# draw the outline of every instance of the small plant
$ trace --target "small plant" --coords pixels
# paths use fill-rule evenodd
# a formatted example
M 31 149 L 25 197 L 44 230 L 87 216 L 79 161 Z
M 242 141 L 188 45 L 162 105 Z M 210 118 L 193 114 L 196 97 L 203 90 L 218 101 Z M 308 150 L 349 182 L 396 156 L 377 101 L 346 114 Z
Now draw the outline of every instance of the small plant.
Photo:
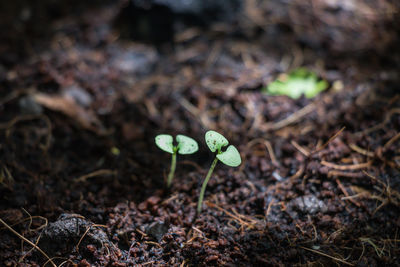
M 286 95 L 292 98 L 297 99 L 303 95 L 308 98 L 312 98 L 319 94 L 322 91 L 328 88 L 328 84 L 327 81 L 318 79 L 317 75 L 315 73 L 311 72 L 304 68 L 300 68 L 295 70 L 288 74 L 281 74 L 278 78 L 263 89 L 264 92 L 271 95 Z
M 176 140 L 178 144 L 175 146 L 173 143 L 173 136 L 165 134 L 161 134 L 155 137 L 155 141 L 156 145 L 162 150 L 171 154 L 172 154 L 171 168 L 168 177 L 167 182 L 167 186 L 170 187 L 173 179 L 176 167 L 176 163 L 177 153 L 184 155 L 187 154 L 192 154 L 198 151 L 198 146 L 197 142 L 193 139 L 184 135 L 177 135 Z
M 216 156 L 212 164 L 202 185 L 199 197 L 197 208 L 197 212 L 200 213 L 202 208 L 202 204 L 206 187 L 209 180 L 218 161 L 220 161 L 226 165 L 233 167 L 238 167 L 241 163 L 241 158 L 239 153 L 235 146 L 231 145 L 227 147 L 225 151 L 220 150 L 229 144 L 228 140 L 222 135 L 217 132 L 213 131 L 209 131 L 205 134 L 205 138 L 207 145 L 212 152 L 217 152 Z

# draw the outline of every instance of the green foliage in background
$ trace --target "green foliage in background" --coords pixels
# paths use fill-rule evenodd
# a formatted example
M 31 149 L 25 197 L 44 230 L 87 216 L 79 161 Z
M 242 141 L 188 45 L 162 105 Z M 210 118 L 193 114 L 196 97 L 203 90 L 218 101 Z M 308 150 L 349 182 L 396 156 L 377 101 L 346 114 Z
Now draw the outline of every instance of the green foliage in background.
M 300 97 L 304 94 L 306 98 L 312 98 L 314 97 L 324 90 L 328 88 L 328 84 L 327 81 L 319 79 L 315 73 L 311 72 L 304 68 L 300 68 L 293 71 L 288 74 L 283 74 L 278 77 L 275 81 L 271 82 L 268 86 L 263 88 L 263 92 L 264 92 L 270 95 L 285 95 L 290 97 L 294 99 L 298 99 Z

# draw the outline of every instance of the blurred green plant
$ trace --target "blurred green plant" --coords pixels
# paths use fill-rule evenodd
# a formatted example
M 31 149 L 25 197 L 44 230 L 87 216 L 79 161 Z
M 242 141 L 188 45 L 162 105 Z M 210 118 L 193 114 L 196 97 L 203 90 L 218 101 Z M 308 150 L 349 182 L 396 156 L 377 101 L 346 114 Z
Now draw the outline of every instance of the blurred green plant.
M 197 142 L 193 139 L 187 136 L 183 135 L 177 135 L 176 140 L 178 144 L 174 147 L 173 140 L 173 136 L 165 134 L 161 134 L 155 137 L 155 141 L 156 145 L 162 150 L 171 154 L 172 154 L 171 167 L 169 174 L 168 173 L 167 186 L 169 187 L 171 186 L 175 171 L 176 167 L 176 163 L 177 153 L 184 155 L 185 154 L 192 154 L 198 151 L 198 146 Z
M 303 95 L 308 98 L 313 98 L 321 92 L 328 88 L 328 82 L 324 80 L 318 78 L 315 73 L 311 72 L 304 68 L 299 68 L 287 74 L 281 74 L 276 80 L 272 82 L 267 86 L 262 89 L 262 91 L 270 95 L 285 95 L 290 97 L 294 99 L 298 99 Z
M 212 152 L 217 152 L 216 156 L 210 168 L 202 185 L 200 193 L 198 202 L 197 209 L 198 214 L 200 214 L 202 208 L 202 204 L 206 187 L 209 180 L 218 161 L 220 161 L 226 165 L 232 167 L 238 167 L 241 163 L 241 158 L 239 153 L 235 146 L 231 145 L 224 151 L 220 150 L 229 144 L 228 140 L 222 135 L 217 132 L 211 130 L 206 133 L 205 138 L 207 145 Z

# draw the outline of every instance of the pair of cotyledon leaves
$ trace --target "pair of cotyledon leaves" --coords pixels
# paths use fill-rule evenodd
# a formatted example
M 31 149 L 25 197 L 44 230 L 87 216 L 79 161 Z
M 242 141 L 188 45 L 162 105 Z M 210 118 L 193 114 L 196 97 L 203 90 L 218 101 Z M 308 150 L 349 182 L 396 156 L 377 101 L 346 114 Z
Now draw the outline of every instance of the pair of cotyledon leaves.
M 198 146 L 197 142 L 193 139 L 189 137 L 182 135 L 177 135 L 176 138 L 178 145 L 176 146 L 173 145 L 173 137 L 170 135 L 165 134 L 161 134 L 156 137 L 155 140 L 156 143 L 159 148 L 166 152 L 173 154 L 177 152 L 180 154 L 190 154 L 194 153 L 198 150 Z
M 228 140 L 222 135 L 217 132 L 213 131 L 208 131 L 205 136 L 206 142 L 209 148 L 212 152 L 217 152 L 217 153 L 216 157 L 222 162 L 227 165 L 232 167 L 236 167 L 240 165 L 241 163 L 241 158 L 239 153 L 235 146 L 231 145 L 230 144 L 226 150 L 227 151 L 221 151 L 221 149 L 229 144 Z
M 208 131 L 205 136 L 206 142 L 209 148 L 213 152 L 217 152 L 216 157 L 222 162 L 227 165 L 233 167 L 238 167 L 241 163 L 241 158 L 239 153 L 237 149 L 231 144 L 225 151 L 221 151 L 221 149 L 229 144 L 228 140 L 222 135 L 217 132 L 213 131 Z M 161 134 L 156 137 L 155 141 L 158 147 L 164 151 L 173 154 L 176 152 L 180 154 L 190 154 L 194 153 L 198 150 L 198 146 L 197 142 L 193 139 L 189 137 L 182 135 L 177 135 L 176 138 L 178 145 L 176 146 L 173 145 L 173 138 L 171 135 Z

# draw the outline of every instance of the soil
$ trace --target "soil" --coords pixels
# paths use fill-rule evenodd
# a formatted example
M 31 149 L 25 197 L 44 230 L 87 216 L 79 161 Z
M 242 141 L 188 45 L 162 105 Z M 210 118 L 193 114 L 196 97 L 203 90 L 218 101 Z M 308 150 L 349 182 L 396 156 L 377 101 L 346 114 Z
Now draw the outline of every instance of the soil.
M 219 23 L 207 28 L 190 27 L 175 34 L 175 44 L 167 43 L 162 47 L 120 39 L 111 26 L 119 7 L 90 9 L 84 14 L 71 14 L 48 24 L 53 32 L 28 51 L 18 50 L 0 65 L 0 266 L 363 266 L 400 266 L 400 137 L 399 50 L 367 51 L 358 54 L 334 53 L 330 50 L 316 49 L 297 41 L 292 32 L 281 29 L 278 39 L 267 38 L 265 34 L 254 34 L 251 39 Z M 301 98 L 296 100 L 283 96 L 267 96 L 260 89 L 282 73 L 301 66 L 307 67 L 329 82 L 330 88 L 313 99 Z M 218 164 L 208 184 L 202 214 L 195 214 L 201 184 L 214 157 L 205 144 L 204 135 L 210 128 L 218 131 L 240 150 L 242 163 L 237 169 Z M 172 188 L 165 187 L 171 156 L 155 147 L 154 136 L 162 133 L 187 135 L 197 140 L 200 148 L 195 155 L 179 156 Z

